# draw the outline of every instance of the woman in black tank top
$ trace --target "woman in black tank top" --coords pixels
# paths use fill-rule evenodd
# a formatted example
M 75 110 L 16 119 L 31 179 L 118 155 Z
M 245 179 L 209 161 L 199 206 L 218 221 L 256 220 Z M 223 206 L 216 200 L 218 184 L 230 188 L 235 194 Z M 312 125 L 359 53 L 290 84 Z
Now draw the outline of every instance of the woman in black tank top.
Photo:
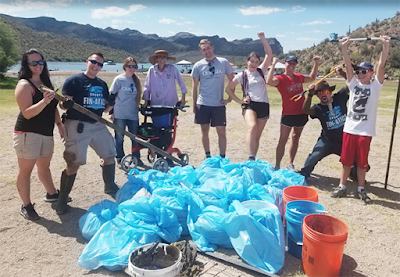
M 49 168 L 54 146 L 53 137 L 54 123 L 58 126 L 61 138 L 64 139 L 65 130 L 60 117 L 57 107 L 57 100 L 54 99 L 54 94 L 50 93 L 43 94 L 37 89 L 39 85 L 43 84 L 53 89 L 50 79 L 47 65 L 42 54 L 35 49 L 31 49 L 23 55 L 21 62 L 21 68 L 19 72 L 19 81 L 15 90 L 15 97 L 20 110 L 16 123 L 14 131 L 14 147 L 16 151 L 18 159 L 19 171 L 17 179 L 17 187 L 23 203 L 21 209 L 21 213 L 26 219 L 35 220 L 40 218 L 34 208 L 30 198 L 30 179 L 32 171 L 36 163 L 39 178 L 43 184 L 47 192 L 44 200 L 48 202 L 56 201 L 58 197 L 58 190 L 55 189 L 50 170 Z

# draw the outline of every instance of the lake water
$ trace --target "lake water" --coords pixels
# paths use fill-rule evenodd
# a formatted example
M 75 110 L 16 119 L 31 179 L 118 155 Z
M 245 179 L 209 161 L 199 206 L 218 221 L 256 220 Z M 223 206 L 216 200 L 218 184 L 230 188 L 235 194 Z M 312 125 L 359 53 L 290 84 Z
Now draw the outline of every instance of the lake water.
M 52 62 L 48 61 L 47 64 L 49 71 L 86 71 L 86 62 Z M 112 72 L 123 72 L 122 63 L 117 63 L 114 65 L 109 65 L 105 64 L 103 67 L 103 71 Z M 151 67 L 153 65 L 150 63 L 138 63 L 138 71 L 145 70 Z M 20 63 L 12 66 L 7 72 L 13 73 L 18 72 L 20 68 Z M 193 65 L 189 66 L 175 65 L 179 71 L 184 70 L 184 73 L 187 73 L 187 69 L 191 69 Z

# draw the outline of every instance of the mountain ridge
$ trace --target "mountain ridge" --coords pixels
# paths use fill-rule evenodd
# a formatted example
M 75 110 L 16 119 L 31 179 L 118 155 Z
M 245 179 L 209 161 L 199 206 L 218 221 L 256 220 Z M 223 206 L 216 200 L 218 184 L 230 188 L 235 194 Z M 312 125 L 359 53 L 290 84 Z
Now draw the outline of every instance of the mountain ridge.
M 193 34 L 185 32 L 180 32 L 170 37 L 161 37 L 155 34 L 144 34 L 137 30 L 127 28 L 123 30 L 119 30 L 108 27 L 104 29 L 94 27 L 89 24 L 84 25 L 72 22 L 60 21 L 50 17 L 24 18 L 11 16 L 0 14 L 0 18 L 6 21 L 15 28 L 16 24 L 21 24 L 39 33 L 49 33 L 58 36 L 63 36 L 79 40 L 86 43 L 90 43 L 129 53 L 137 58 L 140 62 L 147 61 L 147 59 L 155 50 L 164 49 L 168 51 L 179 59 L 187 59 L 193 62 L 203 58 L 198 50 L 198 44 L 201 39 L 206 38 L 210 40 L 214 45 L 216 54 L 221 53 L 232 62 L 241 61 L 252 51 L 260 53 L 264 52 L 263 47 L 260 40 L 247 39 L 230 42 L 225 39 L 217 35 L 211 36 L 197 36 Z M 275 55 L 282 55 L 283 49 L 278 40 L 274 38 L 267 38 Z M 127 56 L 121 56 L 114 61 L 121 61 Z M 49 60 L 53 59 L 53 56 L 48 56 Z M 86 52 L 81 54 L 87 55 Z

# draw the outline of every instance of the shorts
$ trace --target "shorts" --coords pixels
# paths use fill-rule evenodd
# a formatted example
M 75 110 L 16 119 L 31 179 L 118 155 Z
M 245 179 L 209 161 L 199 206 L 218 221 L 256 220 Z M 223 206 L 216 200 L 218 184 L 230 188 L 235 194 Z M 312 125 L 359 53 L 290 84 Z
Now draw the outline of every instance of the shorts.
M 343 165 L 349 167 L 353 166 L 355 160 L 357 162 L 357 166 L 363 169 L 368 168 L 368 157 L 370 148 L 370 144 L 373 138 L 369 136 L 363 136 L 355 135 L 344 132 L 343 135 L 343 139 L 341 156 L 340 160 Z
M 92 148 L 100 158 L 105 159 L 117 156 L 116 152 L 114 140 L 111 134 L 105 125 L 99 122 L 92 123 L 75 120 L 67 119 L 64 124 L 66 129 L 66 137 L 64 157 L 68 165 L 80 166 L 86 164 L 86 160 L 88 145 Z M 83 123 L 83 129 L 82 133 L 77 133 L 78 124 Z
M 281 124 L 288 127 L 296 127 L 301 128 L 299 127 L 304 127 L 308 121 L 308 115 L 306 114 L 301 114 L 297 115 L 282 115 L 281 120 Z
M 243 114 L 244 112 L 244 111 L 248 109 L 253 110 L 256 114 L 257 115 L 257 119 L 268 119 L 269 117 L 270 112 L 269 103 L 263 102 L 257 102 L 251 101 L 250 104 L 242 104 Z
M 23 159 L 30 159 L 35 160 L 41 157 L 45 157 L 52 156 L 54 149 L 54 140 L 53 136 L 46 136 L 35 133 L 26 132 L 22 133 L 13 133 L 13 139 L 14 143 L 13 146 L 16 152 L 18 158 Z
M 226 126 L 226 107 L 224 106 L 215 106 L 196 105 L 195 123 L 198 124 L 211 124 L 212 127 L 221 126 Z

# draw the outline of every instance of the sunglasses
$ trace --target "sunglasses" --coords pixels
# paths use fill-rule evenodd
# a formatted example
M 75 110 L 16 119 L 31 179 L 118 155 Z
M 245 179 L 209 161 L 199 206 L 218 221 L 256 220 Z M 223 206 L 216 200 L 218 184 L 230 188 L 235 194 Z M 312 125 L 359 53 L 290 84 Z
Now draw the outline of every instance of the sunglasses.
M 327 94 L 331 91 L 329 90 L 324 90 L 323 91 L 319 91 L 318 90 L 317 95 L 320 96 L 324 94 Z
M 215 67 L 211 65 L 213 64 L 210 62 L 209 63 L 208 62 L 209 70 L 212 74 L 214 77 L 215 71 Z
M 93 65 L 97 65 L 96 64 L 100 67 L 103 67 L 103 63 L 98 62 L 95 60 L 89 60 L 89 63 L 90 61 Z
M 136 65 L 128 65 L 125 67 L 132 69 L 138 69 L 138 66 Z
M 369 71 L 367 70 L 357 70 L 355 71 L 356 75 L 363 74 L 365 74 Z
M 45 62 L 44 60 L 38 60 L 40 61 L 36 61 L 28 62 L 29 67 L 30 66 L 35 66 L 39 65 L 42 66 L 46 63 Z

